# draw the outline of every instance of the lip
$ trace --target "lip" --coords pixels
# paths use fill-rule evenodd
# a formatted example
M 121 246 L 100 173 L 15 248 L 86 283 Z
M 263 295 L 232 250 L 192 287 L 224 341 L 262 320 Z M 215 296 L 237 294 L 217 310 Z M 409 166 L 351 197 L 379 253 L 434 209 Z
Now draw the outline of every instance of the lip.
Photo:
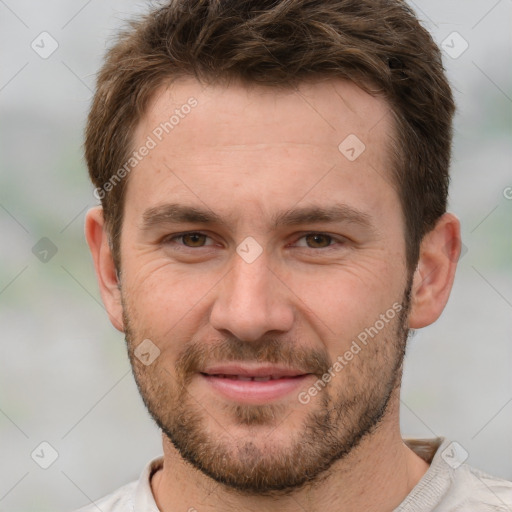
M 262 404 L 284 398 L 292 393 L 297 391 L 312 374 L 305 373 L 299 370 L 273 365 L 265 365 L 255 366 L 235 364 L 228 364 L 209 367 L 200 373 L 200 377 L 212 391 L 232 401 L 254 404 Z M 234 379 L 235 375 L 246 378 L 253 377 L 259 378 L 272 377 L 273 380 L 256 381 Z

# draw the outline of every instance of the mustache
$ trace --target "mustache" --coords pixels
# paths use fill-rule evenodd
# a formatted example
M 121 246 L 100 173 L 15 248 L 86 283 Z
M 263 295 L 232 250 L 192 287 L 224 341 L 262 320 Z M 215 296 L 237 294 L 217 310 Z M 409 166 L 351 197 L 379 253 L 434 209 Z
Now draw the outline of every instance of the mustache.
M 322 377 L 332 366 L 327 352 L 305 347 L 299 345 L 274 338 L 268 338 L 255 342 L 245 342 L 233 337 L 214 342 L 204 342 L 194 341 L 187 345 L 179 355 L 175 364 L 176 375 L 182 378 L 184 382 L 188 383 L 194 374 L 204 371 L 207 365 L 217 362 L 242 362 L 278 364 L 298 370 L 302 373 L 310 373 Z

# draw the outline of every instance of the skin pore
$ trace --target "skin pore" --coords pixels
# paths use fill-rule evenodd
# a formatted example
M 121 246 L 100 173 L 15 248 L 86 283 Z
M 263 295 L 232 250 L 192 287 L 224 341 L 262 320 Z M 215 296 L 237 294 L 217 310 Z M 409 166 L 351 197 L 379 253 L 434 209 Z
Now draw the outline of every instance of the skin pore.
M 194 509 L 201 511 L 390 511 L 399 505 L 429 467 L 403 443 L 399 426 L 399 385 L 408 329 L 426 326 L 438 318 L 449 296 L 460 246 L 459 223 L 453 215 L 445 214 L 422 242 L 420 260 L 413 274 L 406 267 L 404 222 L 397 192 L 390 179 L 387 144 L 394 131 L 386 100 L 371 96 L 348 81 L 329 79 L 286 91 L 238 84 L 205 86 L 187 77 L 157 91 L 134 135 L 134 148 L 140 148 L 151 136 L 157 143 L 131 172 L 127 186 L 121 245 L 121 276 L 118 282 L 100 207 L 91 210 L 86 219 L 86 236 L 94 258 L 102 295 L 114 327 L 124 332 L 136 381 L 147 408 L 163 433 L 164 465 L 150 481 L 156 503 L 163 512 Z M 257 366 L 272 362 L 308 374 L 299 390 L 274 401 L 255 403 L 233 401 L 215 391 L 202 374 L 209 365 L 233 361 Z M 373 326 L 377 332 L 340 368 L 316 395 L 308 391 L 353 345 L 359 334 Z M 154 131 L 193 96 L 198 103 L 158 140 Z M 144 340 L 149 340 L 160 352 L 151 365 L 142 364 L 134 350 Z M 356 158 L 337 147 L 347 138 L 358 148 Z M 310 394 L 307 404 L 298 399 L 299 391 Z M 239 247 L 250 255 L 262 252 L 253 259 L 244 259 Z M 354 136 L 364 144 L 364 151 L 354 144 Z

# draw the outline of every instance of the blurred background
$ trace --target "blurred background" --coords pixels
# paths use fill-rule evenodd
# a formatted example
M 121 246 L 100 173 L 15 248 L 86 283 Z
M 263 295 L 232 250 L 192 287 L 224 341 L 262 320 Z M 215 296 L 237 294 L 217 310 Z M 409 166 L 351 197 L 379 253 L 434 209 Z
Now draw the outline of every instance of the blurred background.
M 2 238 L 0 276 L 0 512 L 68 511 L 91 502 L 138 477 L 147 461 L 162 452 L 160 435 L 142 404 L 131 374 L 123 336 L 112 327 L 101 302 L 83 228 L 85 211 L 96 203 L 82 155 L 83 131 L 101 59 L 119 26 L 134 14 L 148 10 L 147 2 L 126 0 L 50 0 L 43 2 L 23 0 L 0 0 L 0 230 Z M 511 0 L 419 0 L 409 2 L 443 50 L 445 66 L 457 101 L 450 209 L 461 218 L 464 248 L 450 301 L 439 322 L 416 333 L 409 343 L 403 386 L 401 420 L 404 436 L 424 437 L 445 436 L 458 442 L 468 454 L 468 463 L 494 475 L 512 479 L 512 143 L 512 46 L 511 33 L 512 4 Z

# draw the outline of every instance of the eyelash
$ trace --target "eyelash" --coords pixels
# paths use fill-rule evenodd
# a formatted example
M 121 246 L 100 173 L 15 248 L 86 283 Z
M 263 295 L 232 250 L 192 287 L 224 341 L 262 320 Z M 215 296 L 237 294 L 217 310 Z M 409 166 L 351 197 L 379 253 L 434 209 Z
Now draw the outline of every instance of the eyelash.
M 297 241 L 312 235 L 318 235 L 328 237 L 332 243 L 325 247 L 318 248 L 306 247 L 301 246 L 302 249 L 309 249 L 318 251 L 321 250 L 325 251 L 331 249 L 336 242 L 342 244 L 344 244 L 347 240 L 342 237 L 338 238 L 333 236 L 327 233 L 321 232 L 307 232 L 298 238 Z M 183 239 L 184 236 L 189 235 L 202 235 L 207 237 L 211 239 L 207 234 L 199 231 L 190 231 L 178 234 L 165 237 L 162 241 L 162 243 L 167 245 L 172 243 L 175 239 Z M 187 246 L 183 244 L 179 244 L 180 250 L 183 250 L 180 248 L 189 249 L 203 249 L 207 247 L 212 247 L 207 245 L 197 247 L 193 247 Z

